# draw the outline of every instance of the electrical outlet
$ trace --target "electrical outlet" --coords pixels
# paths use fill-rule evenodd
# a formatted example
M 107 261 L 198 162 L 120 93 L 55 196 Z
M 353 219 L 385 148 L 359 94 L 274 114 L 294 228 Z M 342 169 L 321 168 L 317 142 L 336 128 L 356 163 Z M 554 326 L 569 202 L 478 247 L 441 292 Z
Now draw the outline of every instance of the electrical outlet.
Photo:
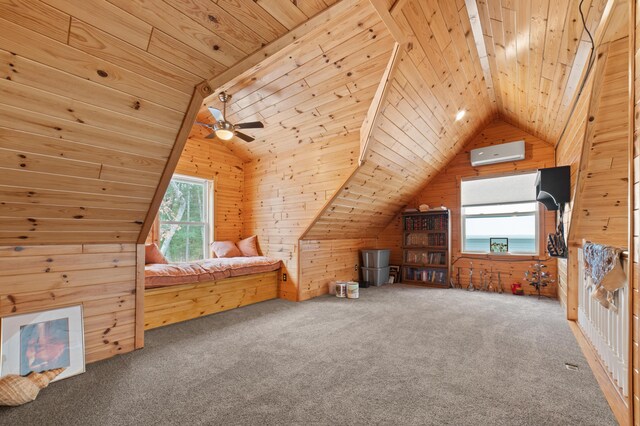
M 354 269 L 357 273 L 358 271 L 358 264 L 355 264 L 355 267 Z
M 285 282 L 287 281 L 287 275 L 288 274 L 284 273 L 282 275 L 282 281 Z

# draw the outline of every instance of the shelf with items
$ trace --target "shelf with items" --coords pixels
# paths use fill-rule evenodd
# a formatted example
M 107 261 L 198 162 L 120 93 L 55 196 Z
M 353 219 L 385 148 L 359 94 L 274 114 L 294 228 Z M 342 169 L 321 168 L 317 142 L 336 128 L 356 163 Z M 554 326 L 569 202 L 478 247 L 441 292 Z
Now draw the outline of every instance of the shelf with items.
M 446 209 L 436 211 L 403 213 L 403 245 L 402 282 L 412 284 L 432 286 L 448 286 L 450 274 L 450 212 Z
M 426 246 L 433 247 L 440 247 L 447 248 L 448 235 L 446 232 L 430 233 L 407 231 L 405 231 L 404 240 L 404 246 L 415 246 L 422 247 Z
M 404 264 L 408 264 L 420 266 L 434 265 L 438 266 L 442 266 L 446 265 L 448 258 L 446 249 L 444 250 L 436 250 L 421 248 L 409 248 L 404 250 Z
M 410 282 L 424 283 L 428 284 L 446 286 L 448 281 L 448 271 L 442 268 L 420 267 L 415 267 L 404 265 L 403 268 L 403 277 L 405 281 Z

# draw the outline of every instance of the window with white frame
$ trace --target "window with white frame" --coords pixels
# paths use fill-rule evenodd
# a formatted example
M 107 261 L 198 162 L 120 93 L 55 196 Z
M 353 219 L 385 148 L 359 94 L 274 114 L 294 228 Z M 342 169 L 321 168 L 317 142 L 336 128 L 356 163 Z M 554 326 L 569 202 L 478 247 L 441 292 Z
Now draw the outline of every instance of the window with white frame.
M 468 253 L 495 253 L 504 252 L 512 254 L 538 254 L 538 204 L 535 198 L 535 186 L 536 172 L 495 177 L 466 179 L 461 182 L 462 251 Z M 493 241 L 495 250 L 490 249 Z
M 159 214 L 159 225 L 160 229 L 159 242 L 161 252 L 170 262 L 181 262 L 199 260 L 209 257 L 209 243 L 211 235 L 212 224 L 211 181 L 204 179 L 175 175 L 172 179 L 161 203 Z

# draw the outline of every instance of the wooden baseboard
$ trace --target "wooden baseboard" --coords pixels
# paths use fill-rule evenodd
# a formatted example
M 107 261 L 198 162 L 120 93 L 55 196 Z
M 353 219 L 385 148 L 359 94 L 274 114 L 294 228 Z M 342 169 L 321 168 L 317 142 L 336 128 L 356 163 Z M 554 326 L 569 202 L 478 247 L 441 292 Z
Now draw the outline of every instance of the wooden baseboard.
M 606 371 L 593 347 L 584 335 L 577 322 L 569 320 L 568 322 L 571 329 L 602 391 L 616 418 L 620 425 L 631 425 L 631 414 L 628 401 L 622 395 Z

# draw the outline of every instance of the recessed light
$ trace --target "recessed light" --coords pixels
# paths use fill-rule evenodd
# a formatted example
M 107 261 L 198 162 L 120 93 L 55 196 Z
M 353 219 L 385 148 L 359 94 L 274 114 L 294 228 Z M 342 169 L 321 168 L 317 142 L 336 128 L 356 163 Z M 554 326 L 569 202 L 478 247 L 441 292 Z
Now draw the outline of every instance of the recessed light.
M 466 112 L 465 110 L 461 110 L 457 112 L 456 117 L 456 121 L 457 121 L 461 120 L 464 116 Z

